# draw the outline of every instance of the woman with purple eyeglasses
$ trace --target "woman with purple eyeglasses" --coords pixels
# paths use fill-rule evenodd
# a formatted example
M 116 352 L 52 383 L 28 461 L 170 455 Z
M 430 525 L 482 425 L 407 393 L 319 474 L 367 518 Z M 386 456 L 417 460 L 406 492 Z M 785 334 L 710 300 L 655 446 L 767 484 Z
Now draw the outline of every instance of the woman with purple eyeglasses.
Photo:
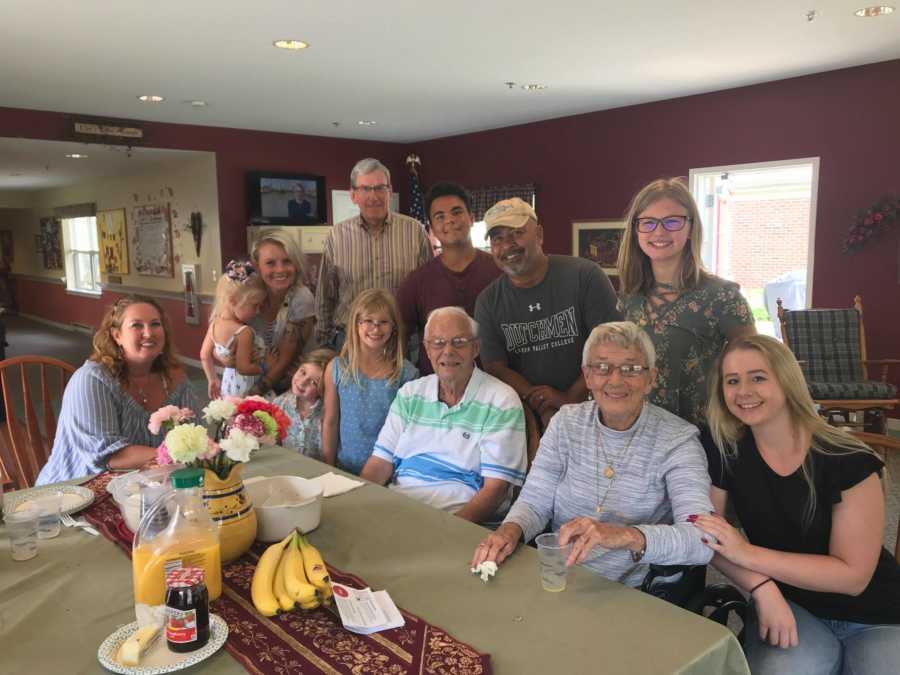
M 657 353 L 657 378 L 650 401 L 694 424 L 704 421 L 707 396 L 707 375 L 728 340 L 756 334 L 752 310 L 736 284 L 705 272 L 701 258 L 702 225 L 697 205 L 684 182 L 680 178 L 656 179 L 640 190 L 632 199 L 625 218 L 626 228 L 618 258 L 620 305 L 625 320 L 638 324 L 649 334 Z

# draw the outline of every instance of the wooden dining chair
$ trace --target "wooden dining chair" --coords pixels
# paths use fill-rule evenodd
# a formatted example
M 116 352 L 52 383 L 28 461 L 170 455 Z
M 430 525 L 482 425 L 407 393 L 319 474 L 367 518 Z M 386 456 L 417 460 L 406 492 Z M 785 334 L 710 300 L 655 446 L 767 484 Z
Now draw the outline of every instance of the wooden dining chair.
M 4 420 L 0 424 L 0 478 L 4 483 L 4 489 L 22 489 L 33 485 L 41 469 L 48 459 L 56 435 L 56 411 L 61 406 L 62 395 L 69 378 L 75 370 L 73 366 L 56 358 L 33 355 L 23 355 L 0 361 L 0 388 L 2 388 Z M 18 383 L 20 389 L 14 388 L 14 383 Z

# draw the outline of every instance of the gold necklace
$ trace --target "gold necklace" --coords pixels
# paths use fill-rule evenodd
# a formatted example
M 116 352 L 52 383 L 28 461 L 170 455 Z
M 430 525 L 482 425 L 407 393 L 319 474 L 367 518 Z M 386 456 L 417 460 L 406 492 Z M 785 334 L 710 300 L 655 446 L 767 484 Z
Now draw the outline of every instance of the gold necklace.
M 602 472 L 599 469 L 599 454 L 595 447 L 595 458 L 598 468 L 596 479 L 597 483 L 597 495 L 598 503 L 596 509 L 596 513 L 601 513 L 604 509 L 607 499 L 611 493 L 615 482 L 616 472 L 607 455 L 603 442 L 602 428 L 601 430 L 597 446 L 603 454 L 604 461 L 606 465 Z M 626 457 L 631 444 L 641 431 L 643 423 L 631 435 L 628 439 L 622 454 L 623 459 Z M 610 482 L 601 500 L 600 495 L 600 479 L 601 473 Z

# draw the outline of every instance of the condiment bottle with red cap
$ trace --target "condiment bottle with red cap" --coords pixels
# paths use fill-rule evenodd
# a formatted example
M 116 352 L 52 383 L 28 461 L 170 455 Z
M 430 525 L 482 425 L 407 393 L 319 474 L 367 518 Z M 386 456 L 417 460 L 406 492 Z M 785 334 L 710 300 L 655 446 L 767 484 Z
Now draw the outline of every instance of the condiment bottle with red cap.
M 209 621 L 209 598 L 204 579 L 204 569 L 195 567 L 179 567 L 169 571 L 166 576 L 166 618 L 165 633 L 168 646 L 171 651 L 181 653 L 193 651 L 202 647 L 208 642 L 210 634 Z

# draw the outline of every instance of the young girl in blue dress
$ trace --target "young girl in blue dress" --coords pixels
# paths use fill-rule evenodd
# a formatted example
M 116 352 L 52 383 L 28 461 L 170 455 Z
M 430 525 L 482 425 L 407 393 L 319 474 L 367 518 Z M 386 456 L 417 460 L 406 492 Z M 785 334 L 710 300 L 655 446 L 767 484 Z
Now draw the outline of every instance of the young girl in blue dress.
M 351 307 L 346 328 L 346 340 L 339 356 L 331 361 L 325 372 L 325 400 L 323 430 L 323 461 L 358 475 L 370 456 L 395 394 L 403 384 L 418 377 L 418 370 L 402 356 L 403 335 L 396 302 L 386 290 L 370 289 L 358 295 Z

